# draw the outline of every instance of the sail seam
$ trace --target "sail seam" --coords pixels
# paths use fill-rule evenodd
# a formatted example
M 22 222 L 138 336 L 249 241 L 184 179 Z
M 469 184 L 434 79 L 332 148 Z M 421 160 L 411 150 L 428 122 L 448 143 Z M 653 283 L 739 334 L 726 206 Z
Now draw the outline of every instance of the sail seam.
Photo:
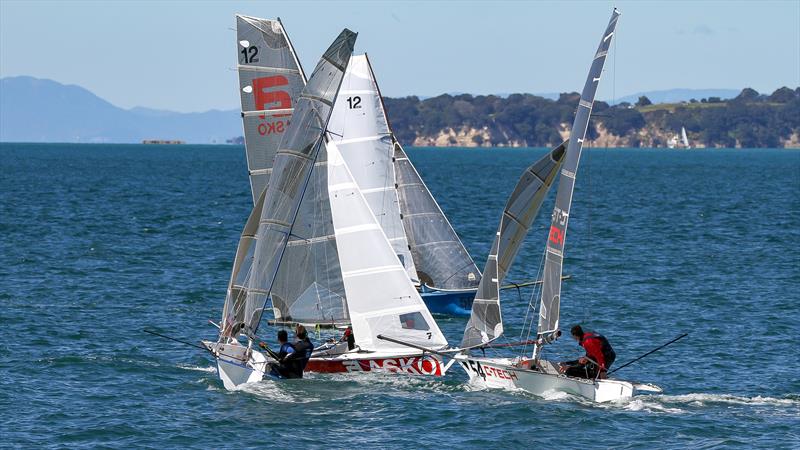
M 260 72 L 271 72 L 291 74 L 298 74 L 302 73 L 299 70 L 286 68 L 261 66 L 241 65 L 241 64 L 237 66 L 237 69 L 241 71 Z

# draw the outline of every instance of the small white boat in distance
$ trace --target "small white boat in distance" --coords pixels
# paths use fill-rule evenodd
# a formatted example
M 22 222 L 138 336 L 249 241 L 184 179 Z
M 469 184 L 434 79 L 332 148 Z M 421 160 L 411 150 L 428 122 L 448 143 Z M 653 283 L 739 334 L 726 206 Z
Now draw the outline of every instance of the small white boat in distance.
M 559 316 L 564 247 L 573 191 L 583 142 L 588 125 L 598 84 L 620 13 L 615 8 L 594 58 L 580 100 L 566 149 L 563 144 L 535 163 L 524 173 L 507 203 L 484 272 L 461 345 L 464 351 L 455 357 L 472 381 L 493 388 L 516 388 L 541 397 L 554 390 L 571 394 L 597 402 L 617 401 L 632 397 L 639 391 L 660 391 L 658 387 L 611 379 L 589 379 L 570 377 L 560 373 L 558 363 L 542 359 L 542 349 L 561 335 L 559 328 Z M 533 353 L 512 358 L 472 356 L 469 349 L 492 347 L 491 342 L 503 335 L 503 326 L 499 300 L 499 286 L 531 225 L 560 167 L 560 175 L 554 210 L 546 248 L 536 340 L 522 344 L 533 344 Z

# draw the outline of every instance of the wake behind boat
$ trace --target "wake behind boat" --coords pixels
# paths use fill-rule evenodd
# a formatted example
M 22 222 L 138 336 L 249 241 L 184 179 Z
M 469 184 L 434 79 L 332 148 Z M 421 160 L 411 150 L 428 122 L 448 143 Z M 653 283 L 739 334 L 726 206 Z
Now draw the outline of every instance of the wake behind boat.
M 660 391 L 658 387 L 617 380 L 600 378 L 601 369 L 594 380 L 563 375 L 558 364 L 542 358 L 542 351 L 545 345 L 554 342 L 559 336 L 559 312 L 565 239 L 573 192 L 583 142 L 587 129 L 596 92 L 620 13 L 615 8 L 595 54 L 577 109 L 569 141 L 556 149 L 529 168 L 519 182 L 506 206 L 487 264 L 461 345 L 466 350 L 456 357 L 472 381 L 484 383 L 487 387 L 516 388 L 541 396 L 550 391 L 562 391 L 599 402 L 614 401 L 631 397 L 638 391 Z M 470 354 L 470 349 L 487 347 L 504 333 L 499 300 L 499 285 L 535 217 L 560 166 L 560 175 L 554 210 L 546 248 L 537 333 L 533 345 L 532 355 L 509 358 L 476 357 Z

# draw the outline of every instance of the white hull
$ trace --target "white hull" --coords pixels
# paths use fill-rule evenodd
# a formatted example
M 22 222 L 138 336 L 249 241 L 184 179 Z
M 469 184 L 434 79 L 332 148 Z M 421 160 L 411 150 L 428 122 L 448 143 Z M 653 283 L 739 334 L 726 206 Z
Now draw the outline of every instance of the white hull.
M 233 390 L 244 384 L 261 381 L 264 376 L 267 365 L 266 357 L 261 353 L 243 346 L 237 343 L 229 344 L 221 344 L 203 340 L 203 344 L 214 354 L 217 361 L 218 372 L 219 376 L 227 390 Z
M 458 361 L 461 366 L 468 374 L 471 382 L 479 383 L 491 388 L 520 389 L 538 396 L 543 396 L 548 393 L 561 392 L 580 396 L 594 402 L 610 402 L 628 399 L 635 395 L 639 390 L 655 392 L 660 392 L 660 388 L 650 385 L 642 385 L 620 380 L 609 379 L 597 380 L 591 380 L 569 377 L 559 374 L 555 365 L 547 361 L 541 361 L 544 371 L 536 371 L 515 366 L 515 360 L 504 358 L 476 358 L 465 356 L 458 356 Z

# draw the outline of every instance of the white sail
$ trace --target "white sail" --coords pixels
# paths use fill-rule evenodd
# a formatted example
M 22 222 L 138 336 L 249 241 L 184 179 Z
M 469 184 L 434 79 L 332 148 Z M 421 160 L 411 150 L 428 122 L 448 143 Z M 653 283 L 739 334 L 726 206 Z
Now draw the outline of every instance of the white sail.
M 684 147 L 688 149 L 689 148 L 691 148 L 689 142 L 688 137 L 686 133 L 686 131 L 684 127 L 682 127 L 681 132 L 681 139 Z
M 264 19 L 241 15 L 237 15 L 237 40 L 236 45 L 238 61 L 239 87 L 246 153 L 253 201 L 255 203 L 268 182 L 278 145 L 289 124 L 298 97 L 306 83 L 306 79 L 287 34 L 279 20 Z
M 380 93 L 368 59 L 366 55 L 355 55 L 351 59 L 344 76 L 328 128 L 332 138 L 347 164 L 355 181 L 365 198 L 376 219 L 383 230 L 411 280 L 416 284 L 419 280 L 403 225 L 397 193 L 395 171 L 393 160 L 394 150 L 392 135 L 386 118 Z
M 356 342 L 362 349 L 408 351 L 408 348 L 376 338 L 380 334 L 430 348 L 440 348 L 446 346 L 447 342 L 397 257 L 383 230 L 377 221 L 335 143 L 327 142 L 328 172 L 330 203 L 344 284 L 347 295 L 347 303 Z

